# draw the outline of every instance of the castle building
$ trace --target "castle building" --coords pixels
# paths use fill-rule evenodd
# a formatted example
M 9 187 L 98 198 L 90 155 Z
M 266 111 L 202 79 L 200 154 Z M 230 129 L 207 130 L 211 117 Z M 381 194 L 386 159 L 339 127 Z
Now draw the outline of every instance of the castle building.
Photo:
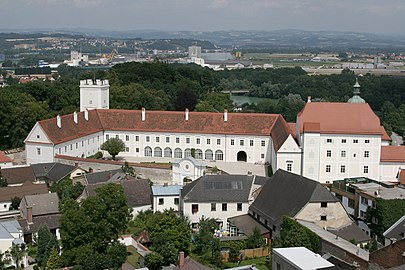
M 226 111 L 221 113 L 178 111 L 121 110 L 109 109 L 109 84 L 107 80 L 101 81 L 84 80 L 80 82 L 80 112 L 57 117 L 37 122 L 25 140 L 28 164 L 47 162 L 53 162 L 56 155 L 64 155 L 78 157 L 88 157 L 99 151 L 102 143 L 111 138 L 120 138 L 126 145 L 124 152 L 119 155 L 123 157 L 150 157 L 157 160 L 180 159 L 193 156 L 198 160 L 225 162 L 244 162 L 271 165 L 273 170 L 282 169 L 325 183 L 344 177 L 359 177 L 363 176 L 379 180 L 395 180 L 399 170 L 405 166 L 404 147 L 389 146 L 390 139 L 378 118 L 367 103 L 363 103 L 359 95 L 359 83 L 354 86 L 355 102 L 339 103 L 308 102 L 298 115 L 296 123 L 288 123 L 278 114 L 230 113 Z

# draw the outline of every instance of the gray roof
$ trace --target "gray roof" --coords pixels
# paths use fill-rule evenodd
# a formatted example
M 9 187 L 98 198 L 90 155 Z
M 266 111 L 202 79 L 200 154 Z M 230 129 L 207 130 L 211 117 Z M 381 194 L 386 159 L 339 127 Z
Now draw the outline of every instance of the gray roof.
M 10 234 L 13 233 L 19 233 L 22 228 L 16 220 L 3 220 L 5 221 L 0 221 L 0 239 L 11 239 L 15 238 Z
M 152 205 L 152 193 L 150 185 L 148 179 L 135 179 L 124 179 L 120 181 L 112 183 L 120 184 L 123 187 L 125 195 L 128 201 L 128 205 L 131 207 L 136 207 L 141 206 Z M 108 183 L 99 183 L 95 184 L 88 185 L 85 189 L 88 196 L 93 196 L 97 193 L 95 191 L 97 187 L 99 187 Z
M 395 238 L 396 240 L 400 240 L 405 237 L 405 215 L 403 215 L 399 220 L 394 223 L 391 227 L 386 230 L 383 234 L 386 238 L 392 239 Z
M 72 171 L 77 168 L 75 166 L 59 163 L 53 162 L 55 163 L 44 163 L 32 164 L 31 166 L 33 170 L 36 177 L 36 178 L 40 178 L 43 177 L 47 178 L 53 182 L 58 182 L 72 172 Z
M 348 241 L 350 241 L 354 239 L 357 243 L 362 243 L 370 241 L 372 239 L 363 231 L 362 231 L 354 222 L 346 226 L 336 229 L 332 229 L 328 228 L 328 231 Z
M 89 173 L 86 174 L 86 177 L 88 184 L 94 184 L 99 183 L 106 182 L 112 178 L 113 178 L 115 174 L 119 173 L 120 175 L 124 173 L 123 172 L 122 169 L 117 169 L 115 170 L 105 171 Z M 116 178 L 119 176 L 115 177 Z
M 179 196 L 180 194 L 180 192 L 183 187 L 182 185 L 153 185 L 152 188 L 152 192 L 153 196 Z
M 368 195 L 369 196 L 377 198 L 387 199 L 405 199 L 405 189 L 397 187 L 392 187 L 388 188 L 383 186 L 378 183 L 359 183 L 357 184 L 353 184 L 351 185 L 357 188 L 358 188 L 360 193 L 363 193 Z
M 48 215 L 33 217 L 33 223 L 29 225 L 26 219 L 19 219 L 18 222 L 23 229 L 24 233 L 33 233 L 37 232 L 42 225 L 46 225 L 50 230 L 60 228 L 60 222 L 61 214 L 52 214 Z
M 184 202 L 248 202 L 251 188 L 253 180 L 253 176 L 249 175 L 206 175 L 184 186 L 181 192 L 181 196 Z
M 49 194 L 28 195 L 23 198 L 25 200 L 27 208 L 28 207 L 32 207 L 32 215 L 35 216 L 45 215 L 59 213 L 59 199 L 57 193 L 47 193 Z
M 248 214 L 244 214 L 246 215 L 235 216 L 230 218 L 228 218 L 228 222 L 232 225 L 238 228 L 239 231 L 244 234 L 248 236 L 252 234 L 255 227 L 258 227 L 261 233 L 262 234 L 269 233 L 269 230 L 266 228 L 260 223 L 258 221 Z
M 337 198 L 332 195 L 329 191 L 318 182 L 280 169 L 275 173 L 270 180 L 265 183 L 259 195 L 250 207 L 250 211 L 258 213 L 263 217 L 268 220 L 274 225 L 280 225 L 282 222 L 282 216 L 287 215 L 293 217 L 309 202 L 338 202 Z

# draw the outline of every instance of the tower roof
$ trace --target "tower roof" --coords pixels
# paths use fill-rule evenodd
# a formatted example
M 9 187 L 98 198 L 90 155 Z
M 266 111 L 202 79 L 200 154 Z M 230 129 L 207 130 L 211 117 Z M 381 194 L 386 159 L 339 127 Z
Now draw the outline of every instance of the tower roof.
M 360 97 L 360 83 L 359 85 L 358 81 L 356 77 L 356 82 L 354 86 L 353 87 L 353 97 L 348 100 L 348 103 L 366 103 L 364 99 Z

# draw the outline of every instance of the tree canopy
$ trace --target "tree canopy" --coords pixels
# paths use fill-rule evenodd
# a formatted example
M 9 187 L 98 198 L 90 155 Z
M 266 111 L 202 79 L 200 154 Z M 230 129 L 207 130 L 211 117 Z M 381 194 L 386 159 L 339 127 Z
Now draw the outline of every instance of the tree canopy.
M 103 150 L 107 151 L 112 157 L 113 160 L 115 160 L 116 155 L 125 150 L 125 144 L 121 139 L 117 138 L 110 138 L 101 145 L 100 149 Z

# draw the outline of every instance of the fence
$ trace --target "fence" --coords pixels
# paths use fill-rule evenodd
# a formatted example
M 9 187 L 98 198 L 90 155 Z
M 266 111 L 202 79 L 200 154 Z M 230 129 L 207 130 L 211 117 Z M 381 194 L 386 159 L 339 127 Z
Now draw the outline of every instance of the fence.
M 228 250 L 223 251 L 221 252 L 222 260 L 223 262 L 227 262 L 231 259 L 235 260 L 245 260 L 255 258 L 264 257 L 269 255 L 269 249 L 268 247 L 264 247 L 262 248 L 248 249 L 240 250 L 239 257 L 237 258 L 230 258 L 230 255 Z

